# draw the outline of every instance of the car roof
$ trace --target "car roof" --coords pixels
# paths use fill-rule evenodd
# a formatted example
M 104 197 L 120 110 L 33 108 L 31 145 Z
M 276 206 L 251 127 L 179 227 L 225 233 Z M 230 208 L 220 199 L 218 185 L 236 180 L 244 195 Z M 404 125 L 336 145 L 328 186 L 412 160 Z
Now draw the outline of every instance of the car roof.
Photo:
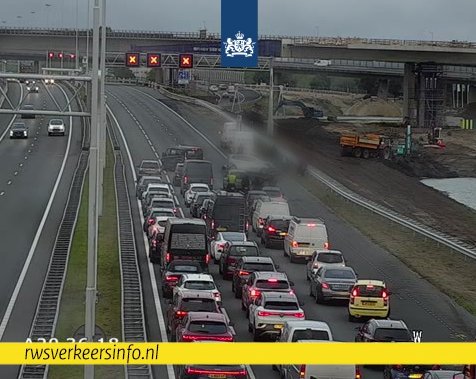
M 252 191 L 248 191 L 247 195 L 267 195 L 265 191 L 261 190 L 250 190 Z
M 229 245 L 232 246 L 250 246 L 257 247 L 257 246 L 256 242 L 252 241 L 229 241 Z
M 270 220 L 270 221 L 283 220 L 287 221 L 292 219 L 292 216 L 277 216 L 271 215 L 266 218 Z
M 141 179 L 142 181 L 146 179 L 150 180 L 154 180 L 158 179 L 158 180 L 162 181 L 162 178 L 159 176 L 152 176 L 144 175 L 146 176 L 142 176 Z M 151 184 L 160 184 L 158 183 L 148 183 Z
M 271 278 L 282 279 L 288 280 L 288 279 L 286 274 L 282 272 L 264 271 L 259 271 L 254 273 L 257 279 L 267 279 Z
M 187 280 L 206 281 L 214 281 L 212 275 L 208 274 L 205 274 L 201 273 L 203 274 L 184 274 L 183 273 L 182 278 Z
M 274 186 L 263 186 L 262 189 L 263 191 L 270 190 L 277 190 L 281 191 L 280 187 Z
M 331 266 L 324 266 L 323 265 L 322 270 L 326 271 L 329 270 L 340 270 L 353 271 L 355 273 L 354 269 L 352 267 L 348 266 L 341 266 L 337 267 Z
M 203 219 L 199 219 L 181 218 L 175 218 L 173 219 L 169 219 L 169 222 L 172 224 L 187 224 L 202 225 L 206 225 L 204 220 Z
M 191 183 L 190 185 L 190 189 L 192 187 L 204 187 L 209 188 L 208 184 L 202 183 Z
M 211 191 L 208 191 L 204 192 L 197 192 L 195 196 L 212 196 L 214 193 Z
M 183 298 L 209 299 L 211 299 L 215 300 L 215 295 L 210 291 L 188 290 L 190 291 L 186 291 L 180 292 L 180 296 Z
M 290 321 L 286 321 L 285 324 L 291 329 L 314 329 L 325 330 L 330 332 L 331 331 L 329 325 L 325 322 L 321 321 L 309 320 L 294 320 Z
M 380 328 L 405 329 L 409 330 L 403 320 L 396 320 L 386 319 L 382 320 L 372 319 L 369 322 L 373 323 L 376 327 Z
M 273 259 L 271 257 L 257 256 L 244 256 L 240 258 L 243 262 L 248 263 L 274 263 Z
M 343 253 L 341 251 L 337 250 L 318 249 L 314 251 L 314 252 L 318 254 L 325 253 L 329 253 L 343 255 Z
M 153 196 L 151 201 L 153 202 L 156 201 L 164 201 L 171 202 L 175 204 L 174 200 L 173 199 L 169 197 Z
M 157 207 L 153 207 L 155 208 L 152 208 L 151 212 L 162 212 L 173 213 L 170 208 Z
M 200 320 L 207 321 L 214 321 L 227 323 L 227 320 L 224 314 L 220 313 L 206 312 L 189 312 L 188 315 L 189 320 L 192 321 Z
M 173 148 L 180 149 L 202 149 L 202 148 L 197 146 L 183 145 L 178 145 Z
M 361 285 L 363 285 L 368 286 L 366 285 L 375 286 L 379 286 L 386 287 L 385 282 L 380 280 L 369 280 L 359 279 L 355 284 L 356 286 Z
M 262 296 L 264 300 L 274 300 L 291 301 L 296 302 L 297 298 L 295 294 L 293 292 L 293 294 L 286 292 L 275 292 L 272 291 L 268 292 L 263 292 L 261 296 Z
M 194 163 L 207 164 L 211 164 L 211 162 L 207 160 L 191 159 L 187 159 L 185 162 L 185 164 L 190 163 Z
M 13 124 L 12 127 L 13 128 L 26 128 L 26 124 L 24 123 L 17 122 Z
M 147 160 L 142 160 L 141 163 L 147 162 L 151 162 L 158 163 L 158 161 L 153 159 L 145 159 Z

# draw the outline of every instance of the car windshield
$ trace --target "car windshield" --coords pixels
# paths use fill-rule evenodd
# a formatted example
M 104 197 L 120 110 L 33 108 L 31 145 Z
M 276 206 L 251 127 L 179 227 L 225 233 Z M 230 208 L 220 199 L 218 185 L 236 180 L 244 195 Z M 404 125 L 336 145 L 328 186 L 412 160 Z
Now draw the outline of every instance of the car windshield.
M 153 202 L 153 206 L 163 208 L 174 208 L 174 202 L 161 199 L 153 199 L 152 204 Z
M 389 341 L 411 342 L 412 338 L 409 331 L 407 329 L 393 328 L 377 328 L 375 331 L 374 338 L 375 340 L 384 341 L 391 340 Z
M 232 246 L 230 249 L 230 255 L 235 256 L 255 256 L 259 255 L 258 249 L 254 246 Z
M 302 340 L 330 340 L 330 337 L 327 331 L 323 330 L 305 329 L 301 330 L 295 330 L 292 337 L 292 342 L 294 342 Z
M 162 227 L 165 227 L 167 222 L 168 221 L 162 220 L 160 221 L 158 221 L 158 225 Z
M 281 191 L 278 189 L 268 189 L 264 191 L 266 192 L 266 194 L 270 197 L 281 197 Z
M 341 254 L 329 253 L 319 253 L 317 256 L 316 260 L 319 262 L 326 263 L 341 263 L 343 262 L 343 258 Z
M 278 280 L 269 279 L 265 280 L 258 280 L 256 283 L 256 287 L 260 289 L 288 289 L 289 285 L 288 281 L 282 280 Z
M 22 130 L 26 128 L 27 127 L 23 124 L 15 124 L 12 126 L 12 130 Z
M 228 241 L 245 241 L 246 237 L 244 233 L 237 233 L 229 232 L 221 233 L 223 240 Z
M 205 200 L 211 197 L 209 196 L 211 195 L 203 195 L 195 197 L 195 203 L 198 205 L 202 205 Z
M 216 312 L 217 310 L 216 302 L 214 299 L 204 298 L 184 298 L 181 303 L 180 310 L 191 312 Z
M 284 301 L 267 301 L 264 306 L 264 308 L 272 310 L 298 310 L 299 308 L 298 304 L 296 302 Z
M 275 271 L 274 267 L 272 263 L 245 263 L 243 267 L 244 270 L 251 271 Z
M 344 279 L 355 279 L 355 275 L 352 271 L 346 270 L 342 270 L 335 269 L 331 270 L 327 270 L 325 273 L 325 278 Z
M 195 186 L 193 187 L 192 188 L 192 192 L 208 192 L 209 190 L 209 188 L 200 186 Z
M 159 178 L 152 178 L 144 177 L 142 178 L 142 182 L 141 184 L 146 187 L 147 186 L 150 184 L 155 183 L 160 183 L 161 181 L 161 179 Z
M 289 221 L 283 220 L 273 220 L 270 222 L 270 226 L 276 229 L 284 231 L 287 231 L 289 226 Z
M 52 119 L 54 120 L 50 120 L 50 124 L 53 125 L 62 125 L 63 123 L 63 121 L 58 119 Z
M 374 297 L 378 298 L 382 297 L 382 292 L 383 294 L 384 287 L 380 286 L 372 286 L 360 285 L 353 288 L 358 290 L 358 296 L 367 297 Z
M 194 290 L 212 290 L 216 289 L 215 285 L 213 281 L 209 281 L 189 280 L 184 283 L 184 288 Z
M 222 322 L 208 321 L 192 321 L 189 325 L 189 331 L 194 333 L 215 334 L 222 334 L 227 333 L 228 329 L 226 325 Z
M 156 169 L 154 168 L 159 168 L 159 166 L 158 162 L 152 161 L 141 162 L 141 168 L 151 168 Z

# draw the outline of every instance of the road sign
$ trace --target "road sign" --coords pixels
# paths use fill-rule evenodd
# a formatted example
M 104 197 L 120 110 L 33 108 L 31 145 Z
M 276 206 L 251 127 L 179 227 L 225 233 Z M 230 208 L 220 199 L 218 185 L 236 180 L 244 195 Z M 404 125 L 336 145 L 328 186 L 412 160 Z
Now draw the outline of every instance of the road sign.
M 189 70 L 179 70 L 178 73 L 177 78 L 178 84 L 189 84 L 191 77 L 191 71 Z
M 148 53 L 147 56 L 147 67 L 160 67 L 161 65 L 161 55 L 156 53 Z
M 193 68 L 193 54 L 179 54 L 179 67 L 182 68 L 188 69 Z
M 139 67 L 140 65 L 140 53 L 126 53 L 125 59 L 125 63 L 127 67 Z

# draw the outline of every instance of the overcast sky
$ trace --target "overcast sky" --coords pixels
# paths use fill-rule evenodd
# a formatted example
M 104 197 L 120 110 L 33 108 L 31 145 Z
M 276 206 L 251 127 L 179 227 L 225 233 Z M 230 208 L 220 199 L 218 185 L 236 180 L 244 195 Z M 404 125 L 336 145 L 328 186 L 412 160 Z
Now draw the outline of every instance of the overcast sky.
M 476 40 L 476 0 L 267 0 L 259 0 L 259 34 L 342 36 L 353 36 L 377 38 L 386 38 L 440 40 Z M 220 32 L 220 0 L 108 0 L 107 23 L 114 29 L 172 31 L 196 31 L 204 26 L 211 32 Z M 76 5 L 79 10 L 78 22 L 80 27 L 85 27 L 87 23 L 87 4 L 95 0 L 0 0 L 0 26 L 29 26 L 76 27 Z M 241 3 L 237 0 L 237 7 Z

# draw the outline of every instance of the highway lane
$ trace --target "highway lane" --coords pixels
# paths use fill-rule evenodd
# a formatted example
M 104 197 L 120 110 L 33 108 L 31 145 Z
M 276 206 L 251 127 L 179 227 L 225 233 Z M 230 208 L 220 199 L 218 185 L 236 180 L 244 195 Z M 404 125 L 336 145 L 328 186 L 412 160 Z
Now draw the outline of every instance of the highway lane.
M 412 330 L 423 330 L 423 341 L 452 341 L 461 336 L 468 338 L 476 330 L 474 320 L 426 281 L 416 275 L 389 253 L 375 245 L 351 226 L 340 220 L 313 196 L 292 179 L 284 177 L 280 184 L 289 200 L 292 213 L 299 216 L 312 216 L 324 219 L 328 227 L 331 243 L 334 247 L 343 251 L 350 265 L 355 268 L 360 277 L 383 278 L 387 281 L 395 294 L 392 299 L 392 318 L 404 319 Z M 205 148 L 205 158 L 213 160 L 215 169 L 219 170 L 224 161 L 224 157 L 196 134 L 189 135 L 188 126 L 163 106 L 152 99 L 139 93 L 137 89 L 126 87 L 110 87 L 111 92 L 117 96 L 128 106 L 152 141 L 161 152 L 171 140 L 154 124 L 150 122 L 150 118 L 168 119 L 170 123 L 175 119 L 174 123 L 166 124 L 169 130 L 182 130 L 184 142 L 198 144 Z M 351 341 L 355 335 L 355 327 L 360 324 L 348 323 L 345 306 L 335 305 L 316 305 L 308 295 L 308 286 L 304 274 L 304 264 L 292 264 L 283 257 L 281 250 L 262 249 L 265 254 L 272 256 L 275 260 L 296 284 L 296 291 L 301 300 L 305 301 L 304 309 L 308 318 L 328 321 L 337 339 Z M 214 117 L 207 119 L 203 117 L 203 112 L 195 107 L 167 100 L 167 104 L 175 103 L 175 108 L 218 146 L 219 126 Z M 218 284 L 224 295 L 224 305 L 233 319 L 239 340 L 250 341 L 251 337 L 247 330 L 246 319 L 240 309 L 240 302 L 232 297 L 230 282 L 224 282 L 215 275 Z M 269 367 L 254 367 L 257 378 L 278 377 Z M 139 144 L 137 131 L 130 129 L 127 137 L 131 144 Z M 145 154 L 143 146 L 137 150 L 131 148 L 134 159 L 140 160 Z M 363 376 L 376 377 L 381 373 L 366 370 Z M 162 98 L 157 92 L 139 89 L 158 98 Z M 212 272 L 216 273 L 216 267 L 212 265 Z
M 0 157 L 2 161 L 1 173 L 8 176 L 10 184 L 5 188 L 5 193 L 0 199 L 0 235 L 2 242 L 0 249 L 3 264 L 0 268 L 0 283 L 2 290 L 0 297 L 0 314 L 3 319 L 10 300 L 44 214 L 64 158 L 70 133 L 69 118 L 64 119 L 67 128 L 65 137 L 47 137 L 47 118 L 38 117 L 34 120 L 22 120 L 30 125 L 30 137 L 25 140 L 11 140 L 7 137 L 0 144 Z M 71 139 L 70 153 L 62 181 L 58 189 L 58 195 L 53 203 L 34 254 L 29 271 L 11 314 L 10 321 L 2 332 L 4 341 L 24 341 L 28 334 L 32 318 L 36 309 L 36 303 L 42 286 L 58 225 L 64 210 L 67 195 L 72 176 L 72 170 L 76 165 L 81 143 L 81 130 L 75 127 Z M 29 94 L 24 102 L 33 104 L 37 110 L 53 105 L 45 91 L 38 94 Z M 50 90 L 62 105 L 66 103 L 63 93 L 54 85 Z M 79 126 L 78 119 L 74 126 Z

